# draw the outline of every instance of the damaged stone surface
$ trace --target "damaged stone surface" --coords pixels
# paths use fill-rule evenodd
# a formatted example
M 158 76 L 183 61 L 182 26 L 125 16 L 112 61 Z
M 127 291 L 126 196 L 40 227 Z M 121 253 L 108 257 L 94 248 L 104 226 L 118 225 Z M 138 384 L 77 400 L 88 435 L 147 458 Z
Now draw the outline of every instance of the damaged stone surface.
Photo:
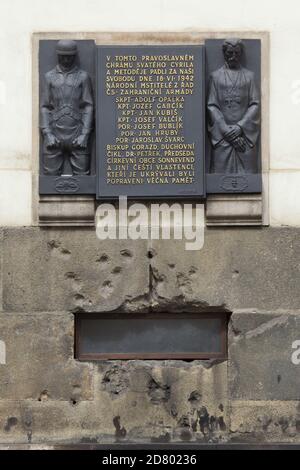
M 204 249 L 198 252 L 185 251 L 183 242 L 99 241 L 91 229 L 67 230 L 30 228 L 11 228 L 0 231 L 0 265 L 3 258 L 2 275 L 3 307 L 0 313 L 0 340 L 5 341 L 7 351 L 6 364 L 0 364 L 0 443 L 49 445 L 63 443 L 159 443 L 286 442 L 300 442 L 299 396 L 299 367 L 291 363 L 292 341 L 299 340 L 300 322 L 299 257 L 300 229 L 212 229 L 206 231 Z M 229 361 L 117 361 L 79 362 L 74 359 L 74 318 L 71 312 L 108 312 L 118 310 L 126 313 L 171 311 L 186 312 L 232 312 L 229 328 Z
M 227 362 L 213 364 L 196 361 L 190 364 L 179 361 L 164 361 L 160 363 L 153 361 L 146 362 L 138 361 L 131 361 L 125 364 L 112 362 L 105 366 L 99 366 L 103 379 L 99 378 L 99 388 L 110 394 L 112 405 L 120 418 L 123 428 L 124 439 L 126 429 L 126 439 L 133 441 L 142 439 L 153 442 L 212 441 L 225 439 L 226 433 L 227 411 Z
M 129 363 L 109 362 L 98 365 L 95 370 L 95 395 L 92 401 L 80 401 L 75 405 L 71 402 L 56 400 L 39 400 L 0 401 L 0 442 L 26 442 L 35 443 L 68 442 L 139 442 L 147 440 L 149 442 L 215 442 L 226 440 L 227 429 L 229 425 L 227 415 L 227 362 L 214 364 L 198 362 L 191 364 L 180 362 L 166 362 L 159 364 L 155 362 L 130 361 Z
M 230 410 L 231 420 L 230 431 L 231 441 L 242 442 L 255 442 L 259 443 L 270 442 L 300 442 L 300 405 L 299 401 L 233 401 Z
M 29 399 L 42 402 L 53 400 L 63 400 L 74 402 L 93 399 L 93 377 L 91 365 L 75 361 L 73 348 L 74 344 L 74 319 L 72 314 L 59 315 L 55 314 L 42 314 L 36 315 L 14 314 L 0 314 L 0 337 L 6 344 L 6 365 L 1 365 L 0 382 L 0 400 L 16 400 Z
M 231 321 L 229 338 L 230 382 L 229 381 L 231 399 L 259 400 L 300 400 L 300 368 L 292 363 L 292 343 L 300 338 L 300 314 L 279 314 L 275 315 L 244 312 L 231 315 Z
M 4 233 L 3 248 L 4 268 L 3 289 L 4 295 L 3 302 L 5 311 L 24 311 L 28 312 L 41 311 L 86 311 L 90 312 L 112 310 L 119 308 L 130 311 L 143 308 L 149 292 L 149 272 L 146 241 L 120 241 L 116 240 L 104 241 L 98 240 L 94 229 L 67 230 L 28 228 L 26 229 L 6 229 Z
M 194 302 L 197 308 L 225 308 L 230 311 L 242 308 L 249 308 L 269 310 L 281 308 L 292 309 L 300 308 L 300 291 L 299 287 L 300 279 L 299 267 L 300 257 L 300 229 L 278 228 L 272 228 L 260 230 L 247 228 L 241 229 L 209 229 L 205 230 L 204 247 L 199 251 L 185 251 L 185 241 L 175 241 L 161 240 L 152 242 L 153 256 L 151 260 L 151 266 L 153 274 L 153 307 L 160 308 L 171 303 L 183 304 L 188 301 Z
M 268 310 L 281 308 L 292 309 L 299 308 L 300 302 L 299 275 L 300 229 L 214 229 L 206 230 L 203 250 L 197 251 L 185 251 L 185 241 L 170 240 L 152 241 L 150 249 L 147 241 L 113 240 L 99 241 L 93 229 L 60 230 L 50 229 L 27 228 L 23 229 L 5 229 L 3 243 L 3 310 L 8 311 L 111 311 L 117 309 L 131 311 L 168 308 L 182 310 L 185 302 L 205 311 L 220 309 L 230 311 L 243 308 L 254 308 Z

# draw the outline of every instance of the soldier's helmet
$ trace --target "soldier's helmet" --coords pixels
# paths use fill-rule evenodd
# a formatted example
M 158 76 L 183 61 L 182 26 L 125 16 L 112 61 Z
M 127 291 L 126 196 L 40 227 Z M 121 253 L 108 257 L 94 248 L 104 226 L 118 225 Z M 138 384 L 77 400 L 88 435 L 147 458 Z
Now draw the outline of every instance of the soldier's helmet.
M 76 55 L 77 53 L 77 46 L 75 41 L 73 40 L 59 40 L 56 46 L 56 51 L 58 55 Z

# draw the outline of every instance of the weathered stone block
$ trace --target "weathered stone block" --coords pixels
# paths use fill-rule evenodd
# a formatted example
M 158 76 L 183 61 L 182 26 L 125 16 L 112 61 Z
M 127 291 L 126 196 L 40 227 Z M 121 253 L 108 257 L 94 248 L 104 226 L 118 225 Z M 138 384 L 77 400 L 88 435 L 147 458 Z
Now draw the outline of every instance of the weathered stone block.
M 276 442 L 280 443 L 287 442 L 300 442 L 300 409 L 299 402 L 291 401 L 276 401 L 272 402 L 268 401 L 249 402 L 245 401 L 234 401 L 231 405 L 231 421 L 230 430 L 231 440 L 239 442 L 254 442 L 258 443 L 269 442 Z
M 254 229 L 209 229 L 205 231 L 204 248 L 198 251 L 185 251 L 185 241 L 174 241 L 164 240 L 152 242 L 153 257 L 151 263 L 153 276 L 152 281 L 154 298 L 152 303 L 159 308 L 164 306 L 171 305 L 175 308 L 180 309 L 187 303 L 193 304 L 198 308 L 216 307 L 233 311 L 237 309 L 246 308 L 269 310 L 281 308 L 292 309 L 300 308 L 300 291 L 299 287 L 300 275 L 299 271 L 300 251 L 300 229 L 265 228 L 260 230 Z
M 46 399 L 40 400 L 0 400 L 0 443 L 14 443 L 23 442 L 55 444 L 65 442 L 80 443 L 149 442 L 185 442 L 189 441 L 214 442 L 227 439 L 228 424 L 227 409 L 227 363 L 196 362 L 192 364 L 186 364 L 180 361 L 158 363 L 154 361 L 144 362 L 112 362 L 102 363 L 95 367 L 95 393 L 94 400 L 76 402 Z
M 293 342 L 300 339 L 300 314 L 284 314 L 280 315 L 260 314 L 246 312 L 232 315 L 229 339 L 229 385 L 231 398 L 241 400 L 300 400 L 300 366 L 294 365 L 292 361 L 292 346 Z
M 262 201 L 262 195 L 250 194 L 219 194 L 217 195 L 208 195 L 206 202 L 206 222 L 208 226 L 241 226 L 262 225 L 263 208 Z
M 0 365 L 1 370 L 0 377 L 0 400 L 7 400 L 30 399 L 38 401 L 61 400 L 67 400 L 71 402 L 76 402 L 80 400 L 89 400 L 93 398 L 92 379 L 92 367 L 88 364 L 80 363 L 74 360 L 73 346 L 74 338 L 73 314 L 67 314 L 62 315 L 52 314 L 26 315 L 1 313 L 0 318 L 1 339 L 6 343 L 6 365 Z
M 100 367 L 101 374 L 96 381 L 96 389 L 110 397 L 110 416 L 119 416 L 118 425 L 118 436 L 126 440 L 135 441 L 143 440 L 155 442 L 210 441 L 226 439 L 227 427 L 227 363 L 195 362 L 191 364 L 184 363 L 180 361 L 166 361 L 160 364 L 154 361 L 131 361 L 125 364 L 112 362 Z
M 149 272 L 146 243 L 142 241 L 124 241 L 112 240 L 100 241 L 96 236 L 95 230 L 89 229 L 64 230 L 30 228 L 21 230 L 7 229 L 4 233 L 4 268 L 3 291 L 4 310 L 9 311 L 92 311 L 103 311 L 121 308 L 128 310 L 142 308 L 147 301 L 149 282 Z
M 40 196 L 39 205 L 39 222 L 41 226 L 70 226 L 94 226 L 95 210 L 95 198 L 87 196 L 78 196 L 74 195 L 68 196 L 56 196 L 52 195 L 48 196 Z

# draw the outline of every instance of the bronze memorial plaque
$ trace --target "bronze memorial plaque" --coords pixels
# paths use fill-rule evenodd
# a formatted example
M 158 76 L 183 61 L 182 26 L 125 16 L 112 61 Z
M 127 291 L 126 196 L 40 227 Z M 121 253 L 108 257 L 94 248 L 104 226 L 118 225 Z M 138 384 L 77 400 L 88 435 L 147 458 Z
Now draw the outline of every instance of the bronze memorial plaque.
M 97 75 L 96 99 L 97 103 L 96 129 L 97 155 L 97 198 L 115 198 L 119 196 L 160 198 L 171 197 L 205 197 L 204 173 L 205 135 L 205 89 L 204 46 L 98 46 L 96 71 Z
M 39 194 L 67 195 L 96 194 L 97 199 L 115 199 L 122 195 L 137 199 L 204 199 L 207 194 L 230 193 L 262 193 L 261 130 L 261 40 L 232 38 L 207 39 L 204 45 L 133 45 L 96 46 L 94 40 L 41 40 L 39 48 L 40 104 L 40 167 Z

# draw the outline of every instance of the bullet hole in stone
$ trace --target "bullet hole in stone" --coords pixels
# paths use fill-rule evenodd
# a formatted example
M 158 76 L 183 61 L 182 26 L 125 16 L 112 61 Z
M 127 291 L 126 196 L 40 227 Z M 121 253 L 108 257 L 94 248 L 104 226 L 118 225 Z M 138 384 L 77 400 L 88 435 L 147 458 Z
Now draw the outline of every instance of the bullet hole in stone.
M 112 284 L 110 280 L 105 280 L 102 285 L 104 286 L 102 287 L 112 287 Z
M 66 257 L 69 258 L 71 254 L 71 252 L 67 249 L 63 247 L 61 247 L 61 243 L 55 240 L 50 240 L 52 241 L 47 242 L 48 249 L 50 250 L 55 254 L 59 256 L 61 256 L 65 259 Z
M 168 266 L 170 270 L 171 268 L 171 270 L 175 268 L 176 265 L 173 263 L 169 263 Z
M 61 243 L 54 240 L 50 240 L 52 241 L 47 242 L 47 244 L 50 249 L 59 248 L 61 244 L 59 244 Z
M 71 399 L 71 402 L 73 406 L 76 406 L 77 405 L 77 401 L 75 399 Z
M 156 255 L 156 253 L 154 249 L 150 249 L 149 251 L 148 249 L 147 256 L 150 260 L 151 259 L 155 257 Z
M 43 390 L 40 395 L 38 399 L 39 402 L 48 400 L 49 396 L 48 397 L 48 392 L 47 390 Z
M 104 254 L 102 255 L 96 259 L 96 262 L 99 263 L 107 263 L 109 262 L 109 258 L 108 255 Z
M 112 271 L 112 274 L 120 274 L 122 272 L 122 268 L 120 266 L 116 266 Z
M 125 258 L 129 259 L 133 257 L 133 253 L 129 250 L 127 249 L 122 250 L 120 252 L 121 256 L 123 256 Z
M 193 391 L 193 393 L 192 391 L 188 400 L 188 401 L 192 403 L 190 404 L 195 404 L 201 401 L 202 397 L 200 393 L 197 391 Z
M 233 270 L 232 277 L 234 279 L 238 278 L 239 276 L 239 271 L 237 270 Z
M 100 295 L 105 298 L 109 298 L 114 290 L 114 287 L 112 282 L 110 282 L 112 281 L 108 279 L 104 281 L 101 288 L 100 289 Z
M 277 375 L 277 383 L 279 384 L 280 383 L 282 378 L 281 379 L 281 375 Z
M 189 269 L 189 274 L 192 275 L 196 274 L 198 270 L 195 266 L 191 266 L 190 271 Z
M 76 278 L 76 274 L 73 272 L 67 272 L 64 277 L 67 279 L 74 279 Z
M 9 417 L 6 422 L 4 429 L 7 433 L 8 432 L 10 431 L 12 427 L 16 426 L 18 422 L 18 419 L 15 417 Z
M 74 300 L 78 301 L 80 300 L 84 300 L 85 298 L 82 294 L 78 294 L 78 293 L 74 295 Z
M 127 370 L 121 368 L 117 366 L 113 366 L 105 372 L 102 382 L 105 390 L 110 393 L 112 398 L 115 398 L 119 396 L 123 393 L 127 392 L 129 385 L 129 379 Z

